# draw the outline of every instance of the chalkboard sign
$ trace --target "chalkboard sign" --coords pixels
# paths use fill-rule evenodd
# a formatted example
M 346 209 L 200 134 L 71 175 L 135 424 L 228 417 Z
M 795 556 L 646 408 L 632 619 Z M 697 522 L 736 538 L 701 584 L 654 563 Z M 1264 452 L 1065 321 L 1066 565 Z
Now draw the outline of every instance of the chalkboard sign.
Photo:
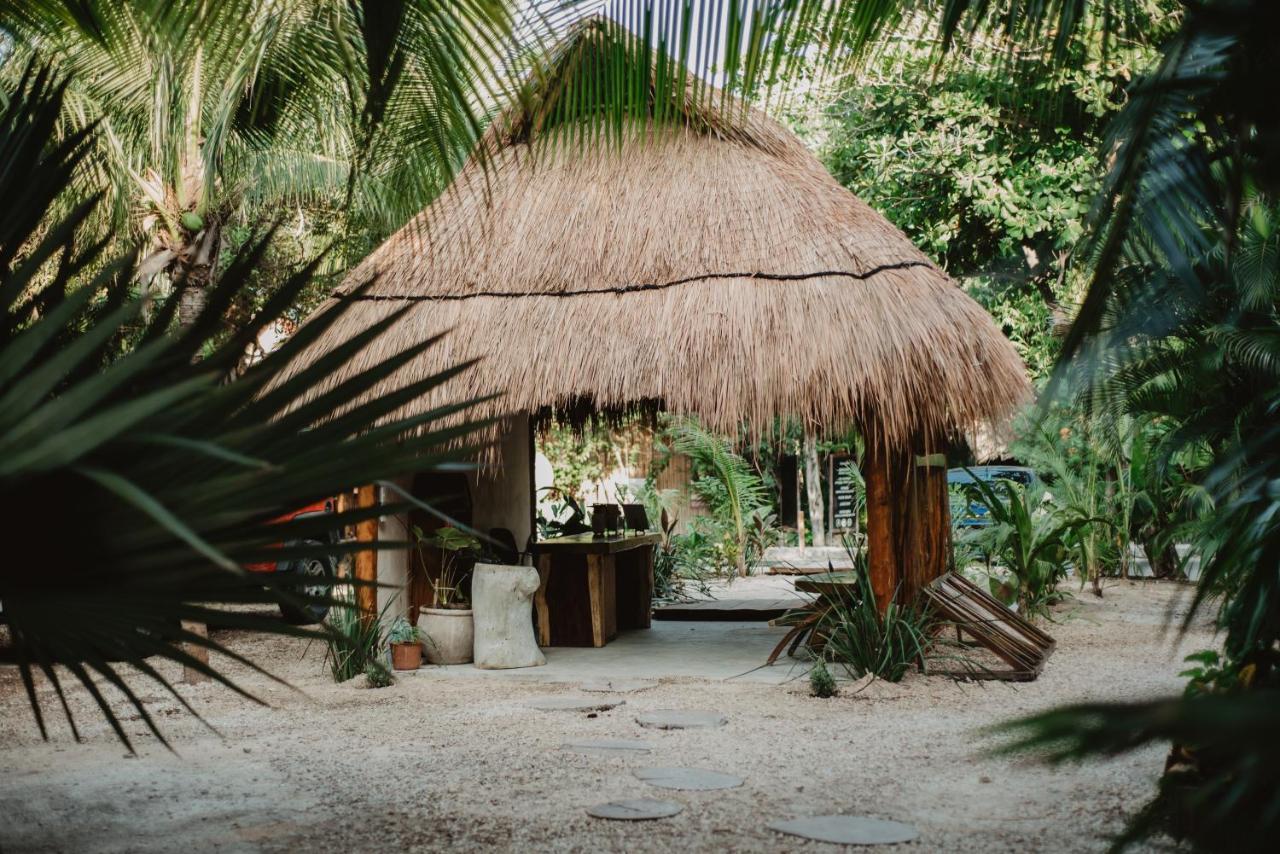
M 858 523 L 862 479 L 854 458 L 847 455 L 834 455 L 831 459 L 831 476 L 829 482 L 832 532 L 843 532 L 856 530 Z

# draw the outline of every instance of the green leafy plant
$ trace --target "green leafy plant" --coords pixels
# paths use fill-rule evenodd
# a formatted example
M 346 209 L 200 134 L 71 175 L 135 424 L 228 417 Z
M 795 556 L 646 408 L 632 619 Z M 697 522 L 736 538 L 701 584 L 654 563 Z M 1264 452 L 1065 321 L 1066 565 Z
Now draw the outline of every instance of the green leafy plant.
M 1083 379 L 1077 390 L 1091 405 L 1110 406 L 1134 418 L 1157 415 L 1174 421 L 1169 450 L 1202 443 L 1212 456 L 1200 486 L 1209 503 L 1188 533 L 1201 558 L 1201 576 L 1183 627 L 1212 602 L 1225 635 L 1223 658 L 1244 677 L 1239 691 L 1134 704 L 1093 704 L 1057 709 L 1014 723 L 1015 749 L 1035 750 L 1055 761 L 1117 754 L 1170 740 L 1175 746 L 1157 798 L 1139 813 L 1117 848 L 1163 828 L 1205 851 L 1269 852 L 1280 829 L 1280 758 L 1274 733 L 1280 725 L 1280 694 L 1275 651 L 1280 638 L 1280 598 L 1276 581 L 1280 539 L 1280 447 L 1277 327 L 1275 203 L 1280 189 L 1280 129 L 1258 83 L 1280 73 L 1274 35 L 1280 24 L 1280 6 L 1266 0 L 1210 0 L 1181 6 L 1156 62 L 1126 89 L 1126 102 L 1108 126 L 1108 170 L 1080 256 L 1090 259 L 1090 284 L 1062 348 L 1073 363 L 1061 380 Z M 1088 32 L 1090 17 L 1079 12 L 1106 8 L 1104 3 L 970 3 L 948 0 L 939 6 L 943 42 L 994 35 L 1015 40 L 1020 50 L 1062 56 L 1073 32 Z M 1102 16 L 1093 26 L 1105 38 L 1113 38 L 1143 16 Z M 876 17 L 881 25 L 897 19 L 903 4 L 890 3 Z
M 966 486 L 972 501 L 986 507 L 991 523 L 988 527 L 969 529 L 961 537 L 976 545 L 1008 572 L 1007 580 L 991 577 L 992 593 L 1006 602 L 1016 603 L 1020 612 L 1026 617 L 1047 616 L 1051 605 L 1061 600 L 1063 595 L 1058 586 L 1068 572 L 1069 534 L 1082 526 L 1109 523 L 1104 519 L 1092 517 L 1060 519 L 1043 503 L 1043 490 L 1033 491 L 1008 479 L 991 483 L 985 482 L 966 469 L 974 480 Z
M 1280 822 L 1280 741 L 1274 737 L 1280 722 L 1280 693 L 1272 688 L 1223 694 L 1209 694 L 1136 703 L 1099 703 L 1065 706 L 1007 724 L 997 731 L 1017 736 L 1001 750 L 1013 754 L 1030 753 L 1053 764 L 1075 761 L 1090 755 L 1110 757 L 1151 745 L 1176 745 L 1154 799 L 1143 807 L 1112 846 L 1115 851 L 1163 829 L 1195 842 L 1197 850 L 1218 852 L 1271 851 Z
M 709 547 L 698 533 L 683 535 L 674 533 L 679 521 L 664 509 L 659 514 L 661 539 L 654 556 L 654 596 L 665 600 L 680 599 L 687 597 L 687 588 L 692 584 L 703 596 L 709 593 L 708 581 L 710 574 L 708 567 L 712 565 L 712 558 L 708 555 Z
M 366 686 L 372 689 L 386 688 L 395 684 L 396 678 L 380 660 L 370 660 L 364 671 Z
M 681 418 L 669 424 L 666 431 L 671 450 L 691 458 L 699 475 L 691 486 L 711 511 L 713 523 L 701 519 L 695 522 L 706 534 L 714 531 L 720 535 L 718 545 L 724 563 L 733 567 L 737 574 L 745 577 L 763 549 L 768 531 L 774 527 L 776 521 L 766 510 L 769 501 L 762 480 L 743 457 L 735 452 L 727 439 L 713 434 L 691 419 Z
M 458 609 L 466 607 L 466 595 L 461 586 L 469 569 L 466 559 L 477 557 L 481 552 L 481 543 L 477 537 L 452 526 L 442 526 L 430 536 L 424 536 L 420 528 L 414 527 L 414 534 L 419 549 L 426 547 L 438 549 L 442 556 L 441 567 L 438 577 L 432 581 L 432 595 L 433 607 Z
M 92 127 L 58 142 L 54 134 L 67 90 L 44 71 L 31 69 L 0 112 L 0 197 L 7 200 L 0 224 L 0 499 L 9 542 L 41 543 L 40 561 L 0 561 L 0 617 L 8 631 L 0 658 L 16 664 L 39 728 L 48 735 L 34 676 L 39 671 L 60 697 L 68 680 L 83 686 L 122 743 L 131 741 L 97 679 L 117 688 L 151 732 L 164 741 L 149 710 L 125 675 L 131 670 L 153 680 L 195 714 L 155 664 L 164 659 L 185 666 L 246 695 L 216 662 L 228 659 L 261 670 L 216 638 L 182 628 L 182 621 L 325 639 L 330 630 L 290 626 L 249 605 L 259 603 L 303 608 L 334 603 L 327 591 L 336 579 L 245 572 L 244 564 L 347 555 L 365 548 L 356 542 L 305 544 L 330 530 L 405 508 L 397 504 L 273 522 L 283 514 L 355 486 L 456 462 L 466 453 L 467 426 L 436 429 L 440 414 L 378 423 L 404 404 L 448 379 L 444 374 L 398 385 L 357 409 L 346 405 L 388 378 L 432 341 L 380 361 L 330 394 L 311 400 L 312 382 L 357 352 L 404 313 L 353 337 L 306 371 L 283 381 L 289 360 L 329 332 L 345 308 L 340 303 L 317 315 L 285 345 L 228 383 L 250 339 L 305 287 L 314 268 L 301 269 L 263 308 L 245 331 L 217 341 L 222 313 L 269 242 L 260 239 L 234 259 L 192 325 L 176 328 L 177 298 L 152 308 L 129 293 L 136 271 L 133 256 L 111 258 L 80 230 L 98 200 L 83 201 L 68 217 L 47 223 L 45 218 L 96 140 Z M 189 653 L 188 645 L 219 653 L 206 662 Z M 62 705 L 69 726 L 78 733 L 70 704 Z M 76 536 L 67 536 L 67 520 L 76 520 Z
M 501 74 L 493 43 L 513 36 L 513 6 L 502 2 L 461 4 L 414 0 L 389 0 L 375 8 L 341 3 L 321 12 L 311 2 L 248 0 L 83 0 L 71 14 L 63 1 L 0 3 L 9 72 L 29 58 L 54 65 L 69 76 L 69 99 L 55 133 L 71 135 L 101 117 L 111 133 L 89 152 L 85 170 L 76 178 L 82 197 L 103 192 L 102 220 L 121 235 L 145 240 L 140 284 L 162 297 L 179 278 L 184 279 L 183 320 L 195 317 L 208 295 L 229 230 L 267 212 L 313 207 L 337 218 L 343 227 L 387 234 L 438 194 L 484 124 L 479 105 L 512 82 Z
M 814 628 L 814 637 L 820 640 L 822 657 L 825 661 L 843 667 L 854 679 L 870 675 L 892 682 L 899 682 L 912 664 L 923 665 L 929 634 L 929 619 L 926 613 L 892 600 L 882 615 L 873 594 L 865 554 L 859 552 L 854 557 L 856 585 L 841 585 L 832 593 L 824 596 L 824 608 Z
M 838 695 L 838 688 L 835 680 L 823 660 L 819 658 L 814 661 L 809 673 L 810 692 L 812 696 L 825 699 Z
M 370 666 L 381 664 L 384 646 L 382 617 L 386 615 L 386 607 L 380 616 L 370 617 L 361 614 L 356 603 L 354 592 L 351 588 L 344 588 L 336 595 L 327 620 L 328 631 L 323 635 L 326 645 L 325 661 L 334 681 L 340 683 L 365 673 Z
M 413 643 L 419 642 L 420 638 L 419 629 L 411 624 L 404 616 L 396 618 L 387 632 L 386 641 L 390 644 Z

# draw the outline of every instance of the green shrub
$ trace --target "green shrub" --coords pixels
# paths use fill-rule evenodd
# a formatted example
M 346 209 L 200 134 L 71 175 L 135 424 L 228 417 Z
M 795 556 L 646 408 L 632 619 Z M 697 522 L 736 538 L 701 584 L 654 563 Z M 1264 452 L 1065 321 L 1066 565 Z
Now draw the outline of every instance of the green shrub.
M 928 635 L 928 615 L 913 608 L 891 603 L 882 617 L 872 592 L 864 553 L 854 556 L 858 584 L 837 596 L 828 598 L 828 607 L 815 628 L 815 637 L 825 640 L 823 655 L 826 661 L 841 665 L 853 677 L 860 678 L 869 674 L 893 682 L 900 682 L 910 664 L 923 661 Z
M 383 649 L 382 624 L 380 617 L 362 621 L 351 590 L 347 589 L 335 594 L 336 603 L 330 611 L 327 621 L 328 633 L 326 637 L 327 648 L 326 661 L 335 682 L 344 682 L 363 673 L 367 674 L 369 667 L 375 664 L 381 666 L 380 656 Z
M 1110 522 L 1102 518 L 1056 512 L 1044 503 L 1044 490 L 1029 490 L 1020 484 L 1007 480 L 985 483 L 966 469 L 974 480 L 965 486 L 972 502 L 983 505 L 988 511 L 991 524 L 983 528 L 970 529 L 960 536 L 961 548 L 970 544 L 1008 571 L 1008 579 L 991 578 L 991 594 L 1009 604 L 1016 603 L 1020 613 L 1029 619 L 1048 615 L 1049 607 L 1064 598 L 1057 585 L 1067 576 L 1074 532 L 1091 525 L 1109 526 Z
M 395 683 L 395 678 L 383 663 L 377 660 L 370 660 L 364 670 L 367 688 L 382 688 L 389 687 Z
M 820 698 L 830 698 L 837 695 L 838 689 L 834 678 L 823 660 L 817 659 L 809 672 L 810 692 L 812 696 Z
M 714 550 L 700 533 L 694 532 L 683 535 L 674 533 L 678 520 L 671 516 L 665 509 L 660 512 L 660 520 L 662 539 L 654 554 L 654 597 L 669 600 L 686 598 L 686 589 L 690 584 L 705 595 L 709 590 L 707 581 L 715 564 L 708 552 Z

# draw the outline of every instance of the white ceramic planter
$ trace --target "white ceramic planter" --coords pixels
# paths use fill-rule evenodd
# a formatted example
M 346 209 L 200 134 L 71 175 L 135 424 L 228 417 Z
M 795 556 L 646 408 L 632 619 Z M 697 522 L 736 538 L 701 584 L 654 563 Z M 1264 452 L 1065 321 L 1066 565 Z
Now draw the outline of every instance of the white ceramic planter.
M 459 664 L 471 662 L 473 653 L 474 631 L 472 610 L 420 608 L 417 623 L 427 661 L 433 664 Z

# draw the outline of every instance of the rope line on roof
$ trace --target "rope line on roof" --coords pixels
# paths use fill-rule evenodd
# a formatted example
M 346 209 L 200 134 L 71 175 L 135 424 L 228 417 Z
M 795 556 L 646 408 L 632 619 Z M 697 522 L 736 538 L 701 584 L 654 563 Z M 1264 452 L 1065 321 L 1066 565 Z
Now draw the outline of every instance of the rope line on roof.
M 907 261 L 877 266 L 863 273 L 856 273 L 845 271 L 828 271 L 791 274 L 758 272 L 748 273 L 719 273 L 699 275 L 665 282 L 633 284 L 614 288 L 586 289 L 542 293 L 523 291 L 486 291 L 455 294 L 424 295 L 420 294 L 370 294 L 352 295 L 336 292 L 332 295 L 336 298 L 357 301 L 449 302 L 483 297 L 506 298 L 529 297 L 551 297 L 560 298 L 604 294 L 618 295 L 661 290 L 694 282 L 712 279 L 732 279 L 737 278 L 770 281 L 799 281 L 816 278 L 846 278 L 863 282 L 880 273 L 917 267 L 933 267 L 931 263 L 924 261 Z

